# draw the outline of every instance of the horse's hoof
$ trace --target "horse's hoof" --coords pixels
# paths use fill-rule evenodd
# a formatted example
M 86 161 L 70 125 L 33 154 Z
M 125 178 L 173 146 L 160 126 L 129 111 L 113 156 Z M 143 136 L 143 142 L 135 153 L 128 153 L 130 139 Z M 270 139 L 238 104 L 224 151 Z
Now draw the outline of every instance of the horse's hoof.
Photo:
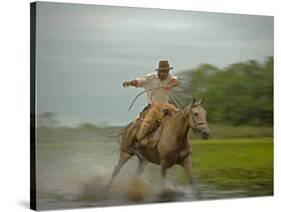
M 158 194 L 159 200 L 162 201 L 172 201 L 176 199 L 178 197 L 179 193 L 177 190 L 171 187 L 168 187 L 166 186 L 160 190 Z
M 150 189 L 149 185 L 144 182 L 143 180 L 138 177 L 132 177 L 129 181 L 127 187 L 126 192 L 128 200 L 133 201 L 143 201 L 149 193 Z

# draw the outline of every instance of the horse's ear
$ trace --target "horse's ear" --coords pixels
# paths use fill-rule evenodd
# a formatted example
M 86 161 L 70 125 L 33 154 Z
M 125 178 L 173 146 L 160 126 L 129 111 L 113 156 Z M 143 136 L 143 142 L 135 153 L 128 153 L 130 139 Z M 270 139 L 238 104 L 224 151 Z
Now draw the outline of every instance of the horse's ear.
M 192 104 L 190 105 L 194 105 L 196 103 L 196 99 L 197 98 L 193 97 Z
M 205 97 L 203 97 L 200 101 L 200 103 L 202 106 L 205 100 Z

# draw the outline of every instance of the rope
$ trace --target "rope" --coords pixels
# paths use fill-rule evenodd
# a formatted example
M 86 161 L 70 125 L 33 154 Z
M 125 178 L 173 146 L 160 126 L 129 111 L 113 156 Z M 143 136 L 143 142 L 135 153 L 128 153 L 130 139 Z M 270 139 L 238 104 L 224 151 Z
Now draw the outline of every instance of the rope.
M 182 105 L 184 105 L 182 101 L 175 96 L 177 95 L 171 94 L 170 93 L 170 97 L 171 97 L 173 101 L 179 109 L 183 115 L 187 118 L 189 118 L 185 115 L 187 114 L 184 114 L 183 110 L 180 104 L 179 105 L 179 101 Z M 148 89 L 147 89 L 139 93 L 133 100 L 130 105 L 128 109 L 129 112 L 131 109 L 138 97 L 145 93 L 146 93 L 151 90 L 160 89 L 165 87 L 162 86 L 157 87 Z M 151 101 L 152 99 L 152 94 L 151 96 Z
M 157 89 L 164 88 L 162 85 L 161 87 L 157 87 L 149 89 L 147 89 L 139 93 L 132 101 L 128 109 L 129 112 L 131 109 L 138 97 L 145 93 L 146 93 L 151 90 Z

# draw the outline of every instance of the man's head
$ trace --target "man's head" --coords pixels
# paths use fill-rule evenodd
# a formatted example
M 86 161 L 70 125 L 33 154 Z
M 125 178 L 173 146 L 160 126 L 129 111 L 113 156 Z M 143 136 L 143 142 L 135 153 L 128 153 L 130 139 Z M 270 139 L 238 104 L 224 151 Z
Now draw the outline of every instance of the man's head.
M 169 73 L 169 70 L 159 70 L 161 71 L 157 71 L 159 72 L 157 73 L 159 78 L 162 80 L 164 80 L 168 77 Z
M 162 80 L 164 80 L 168 77 L 169 73 L 170 70 L 174 68 L 172 67 L 170 67 L 168 61 L 166 60 L 160 60 L 159 62 L 159 66 L 155 71 L 159 72 L 157 73 L 159 78 Z

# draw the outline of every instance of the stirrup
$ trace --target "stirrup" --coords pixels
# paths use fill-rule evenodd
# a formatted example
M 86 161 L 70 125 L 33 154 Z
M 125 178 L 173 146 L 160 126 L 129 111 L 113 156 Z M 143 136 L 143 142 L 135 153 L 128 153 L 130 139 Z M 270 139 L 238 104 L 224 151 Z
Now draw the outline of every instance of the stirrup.
M 140 144 L 137 140 L 137 142 L 133 142 L 135 143 L 132 145 L 133 148 L 137 150 L 138 148 L 139 150 Z

